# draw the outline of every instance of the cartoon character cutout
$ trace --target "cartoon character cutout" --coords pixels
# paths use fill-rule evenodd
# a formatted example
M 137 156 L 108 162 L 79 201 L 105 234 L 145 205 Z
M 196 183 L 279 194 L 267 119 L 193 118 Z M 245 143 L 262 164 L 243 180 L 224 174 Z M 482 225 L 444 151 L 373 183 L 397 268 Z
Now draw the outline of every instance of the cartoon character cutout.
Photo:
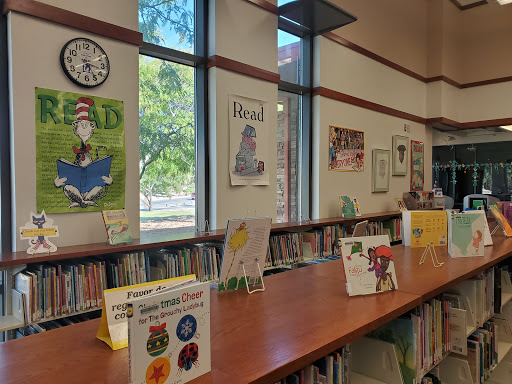
M 28 240 L 30 245 L 27 251 L 28 254 L 43 253 L 55 252 L 58 247 L 47 238 L 52 237 L 59 237 L 58 227 L 53 225 L 53 220 L 49 218 L 43 209 L 41 214 L 30 213 L 31 221 L 27 222 L 24 227 L 20 227 L 20 239 L 24 240 Z
M 69 208 L 86 208 L 90 206 L 98 206 L 96 201 L 106 196 L 108 187 L 114 182 L 110 173 L 110 167 L 112 160 L 112 156 L 105 156 L 98 159 L 98 149 L 106 147 L 98 146 L 96 150 L 96 157 L 94 161 L 91 154 L 92 146 L 86 142 L 93 136 L 96 125 L 94 121 L 90 121 L 89 116 L 89 111 L 94 102 L 91 98 L 81 97 L 77 100 L 76 107 L 76 114 L 77 120 L 72 122 L 73 130 L 74 134 L 80 139 L 80 147 L 73 146 L 72 149 L 75 155 L 75 159 L 73 163 L 61 158 L 57 162 L 58 174 L 54 180 L 54 185 L 58 188 L 62 187 L 65 195 L 70 201 Z
M 475 249 L 475 251 L 478 251 L 483 238 L 482 232 L 480 230 L 476 230 L 472 237 L 473 241 L 473 244 L 472 244 Z
M 393 261 L 393 258 L 390 247 L 383 245 L 375 248 L 375 255 L 380 266 L 381 272 L 378 278 L 377 277 L 376 290 L 378 292 L 391 290 L 395 290 L 396 286 L 393 280 L 391 272 L 387 272 L 391 262 Z

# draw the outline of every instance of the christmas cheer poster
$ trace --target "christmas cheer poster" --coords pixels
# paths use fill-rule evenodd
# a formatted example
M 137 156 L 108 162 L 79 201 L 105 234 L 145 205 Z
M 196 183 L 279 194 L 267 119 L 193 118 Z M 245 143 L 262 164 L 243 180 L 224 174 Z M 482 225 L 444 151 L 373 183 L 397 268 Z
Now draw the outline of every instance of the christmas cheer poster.
M 122 101 L 75 93 L 39 88 L 35 88 L 36 162 L 37 210 L 52 213 L 98 211 L 125 208 L 125 176 L 126 172 L 125 151 L 124 108 Z
M 268 120 L 268 103 L 264 101 L 233 95 L 229 95 L 229 102 L 230 157 L 229 166 L 231 185 L 269 185 L 268 162 L 269 131 Z

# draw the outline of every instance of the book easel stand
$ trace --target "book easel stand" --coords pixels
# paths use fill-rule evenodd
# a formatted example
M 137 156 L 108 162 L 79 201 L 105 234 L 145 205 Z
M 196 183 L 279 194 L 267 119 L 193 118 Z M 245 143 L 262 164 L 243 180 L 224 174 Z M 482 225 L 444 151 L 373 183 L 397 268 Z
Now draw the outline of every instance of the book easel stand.
M 491 234 L 492 237 L 497 231 L 500 226 L 497 224 L 490 234 Z
M 208 220 L 205 220 L 204 225 L 204 231 L 201 231 L 199 227 L 198 235 L 209 235 L 210 233 L 210 229 Z
M 429 252 L 434 266 L 436 268 L 440 267 L 445 263 L 443 262 L 439 262 L 437 255 L 435 251 L 435 248 L 432 241 L 428 243 L 420 259 L 419 265 L 420 265 L 424 264 L 427 254 Z
M 250 284 L 255 285 L 257 285 L 256 284 L 258 280 L 258 276 L 254 277 L 252 281 L 251 280 L 251 279 L 247 277 L 244 261 L 240 259 L 240 265 L 241 263 L 243 269 L 245 281 L 246 283 L 247 292 L 250 294 L 255 293 L 253 292 L 265 291 L 265 289 L 262 272 L 258 262 L 260 258 L 255 258 L 255 262 L 258 269 L 259 275 L 259 277 L 261 281 L 262 288 L 253 289 L 252 292 L 249 288 Z

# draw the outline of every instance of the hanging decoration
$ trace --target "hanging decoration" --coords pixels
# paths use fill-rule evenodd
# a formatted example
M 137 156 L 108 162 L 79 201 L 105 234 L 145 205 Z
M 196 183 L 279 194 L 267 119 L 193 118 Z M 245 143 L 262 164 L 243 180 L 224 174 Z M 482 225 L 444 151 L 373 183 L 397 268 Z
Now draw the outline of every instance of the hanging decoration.
M 472 184 L 475 188 L 478 184 L 479 180 L 479 176 L 478 172 L 480 169 L 489 170 L 497 170 L 501 168 L 505 168 L 509 172 L 512 168 L 512 162 L 508 163 L 504 162 L 496 163 L 483 163 L 461 164 L 456 161 L 457 160 L 453 160 L 445 164 L 441 164 L 437 162 L 432 166 L 435 171 L 451 171 L 451 182 L 454 186 L 457 183 L 456 178 L 456 172 L 462 170 L 465 174 L 468 171 L 472 171 Z

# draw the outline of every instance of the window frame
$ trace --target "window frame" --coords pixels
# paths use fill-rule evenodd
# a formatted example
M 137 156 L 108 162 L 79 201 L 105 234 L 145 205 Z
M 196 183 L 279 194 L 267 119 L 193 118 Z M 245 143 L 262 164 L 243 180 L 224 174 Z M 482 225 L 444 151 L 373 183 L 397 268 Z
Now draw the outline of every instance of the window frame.
M 208 141 L 208 94 L 207 47 L 208 13 L 208 0 L 194 0 L 194 7 L 194 54 L 144 42 L 139 49 L 139 54 L 195 68 L 194 82 L 195 122 L 195 227 L 197 232 L 204 231 L 209 217 L 209 202 Z

